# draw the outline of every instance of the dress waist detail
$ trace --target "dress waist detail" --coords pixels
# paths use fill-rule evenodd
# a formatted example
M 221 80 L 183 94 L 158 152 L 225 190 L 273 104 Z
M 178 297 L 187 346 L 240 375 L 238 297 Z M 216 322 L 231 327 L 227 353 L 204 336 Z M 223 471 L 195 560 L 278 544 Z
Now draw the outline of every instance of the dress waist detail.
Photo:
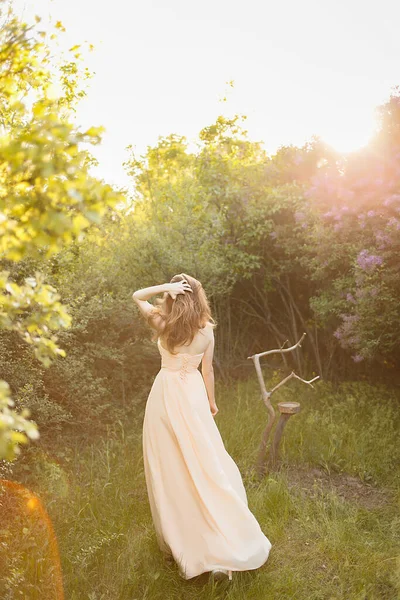
M 202 359 L 204 353 L 197 354 L 181 353 L 174 355 L 163 348 L 158 339 L 158 344 L 161 355 L 161 369 L 165 369 L 171 371 L 179 372 L 181 379 L 184 380 L 189 373 L 193 373 L 197 371 Z
M 187 374 L 196 372 L 201 361 L 200 361 L 198 356 L 184 355 L 180 355 L 175 358 L 167 357 L 169 356 L 162 357 L 161 369 L 165 369 L 170 371 L 179 372 L 181 379 L 186 379 Z

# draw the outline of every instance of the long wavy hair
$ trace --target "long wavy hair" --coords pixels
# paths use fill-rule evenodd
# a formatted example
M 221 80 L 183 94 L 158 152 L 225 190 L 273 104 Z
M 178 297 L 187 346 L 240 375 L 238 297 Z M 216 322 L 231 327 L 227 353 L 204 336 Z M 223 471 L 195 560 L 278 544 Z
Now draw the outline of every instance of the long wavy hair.
M 190 345 L 195 335 L 199 329 L 203 329 L 208 323 L 214 328 L 218 325 L 211 314 L 210 306 L 205 292 L 200 282 L 192 276 L 183 273 L 172 276 L 170 283 L 186 280 L 192 288 L 193 292 L 188 291 L 183 294 L 178 294 L 174 301 L 168 293 L 164 293 L 163 299 L 155 299 L 155 305 L 150 313 L 149 320 L 153 314 L 157 314 L 161 316 L 164 322 L 164 327 L 159 334 L 156 330 L 152 337 L 152 341 L 156 341 L 159 336 L 163 347 L 167 349 L 172 354 L 176 354 L 173 349 L 177 346 Z

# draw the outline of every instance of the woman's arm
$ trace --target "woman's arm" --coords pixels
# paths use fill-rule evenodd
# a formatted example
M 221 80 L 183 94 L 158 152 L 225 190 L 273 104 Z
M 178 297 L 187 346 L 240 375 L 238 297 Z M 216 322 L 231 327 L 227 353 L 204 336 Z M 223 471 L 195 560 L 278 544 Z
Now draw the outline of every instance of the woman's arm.
M 172 298 L 175 299 L 177 294 L 183 294 L 187 291 L 193 291 L 185 280 L 177 282 L 160 284 L 137 290 L 133 293 L 132 298 L 145 318 L 153 328 L 158 329 L 162 326 L 163 318 L 159 315 L 152 314 L 154 306 L 146 300 L 157 294 L 164 293 L 170 293 Z
M 159 315 L 153 315 L 151 314 L 153 310 L 154 306 L 150 303 L 147 300 L 153 296 L 162 293 L 168 292 L 170 284 L 166 283 L 165 284 L 157 285 L 137 290 L 132 294 L 132 298 L 137 305 L 140 311 L 150 325 L 156 329 L 159 329 L 161 325 L 162 319 Z M 150 320 L 150 316 L 152 317 Z

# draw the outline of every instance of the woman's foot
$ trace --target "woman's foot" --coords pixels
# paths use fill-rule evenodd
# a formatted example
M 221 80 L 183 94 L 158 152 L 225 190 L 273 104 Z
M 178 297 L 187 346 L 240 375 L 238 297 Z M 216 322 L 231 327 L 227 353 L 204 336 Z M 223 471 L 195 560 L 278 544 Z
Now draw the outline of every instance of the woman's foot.
M 232 581 L 232 572 L 231 570 L 221 569 L 212 569 L 211 574 L 212 578 L 217 581 L 224 580 L 227 578 Z

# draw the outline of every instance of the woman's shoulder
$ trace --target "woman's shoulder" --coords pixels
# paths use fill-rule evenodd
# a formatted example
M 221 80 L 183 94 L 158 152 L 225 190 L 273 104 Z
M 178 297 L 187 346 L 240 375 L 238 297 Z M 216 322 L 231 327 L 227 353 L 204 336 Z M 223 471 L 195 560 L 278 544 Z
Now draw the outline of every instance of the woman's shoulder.
M 213 323 L 208 321 L 204 327 L 199 330 L 204 334 L 208 336 L 206 337 L 210 337 L 213 335 L 213 331 L 216 325 Z

